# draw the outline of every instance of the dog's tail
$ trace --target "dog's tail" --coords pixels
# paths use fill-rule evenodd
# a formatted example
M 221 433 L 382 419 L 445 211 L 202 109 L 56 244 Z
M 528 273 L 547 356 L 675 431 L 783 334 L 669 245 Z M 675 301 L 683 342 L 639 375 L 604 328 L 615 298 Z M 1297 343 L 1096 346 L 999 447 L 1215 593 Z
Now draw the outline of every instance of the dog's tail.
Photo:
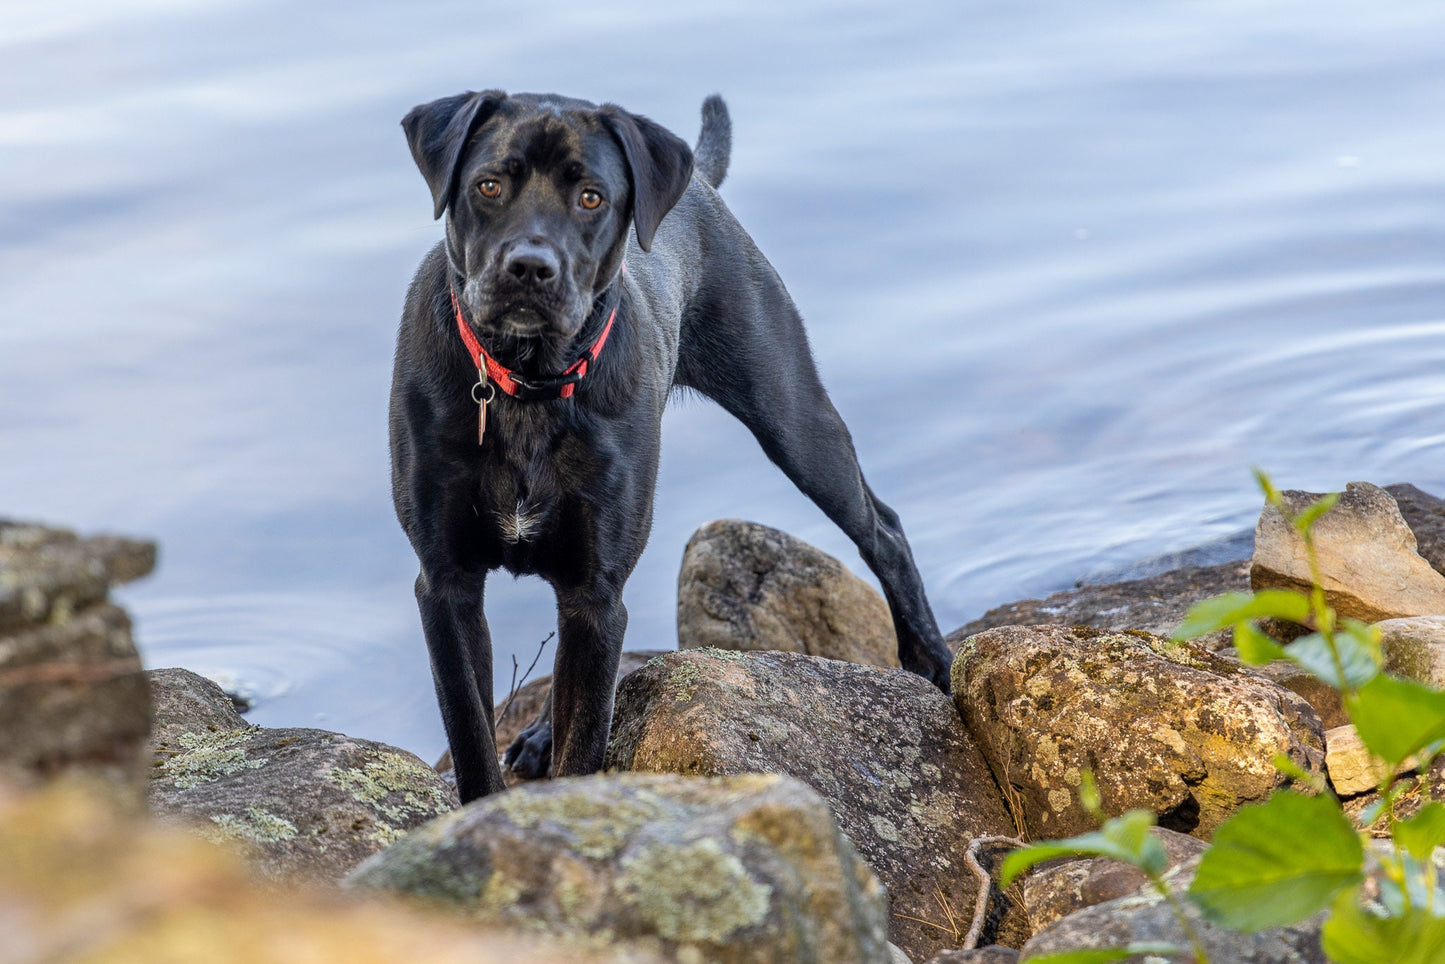
M 722 184 L 728 169 L 731 150 L 731 120 L 726 106 L 721 96 L 714 94 L 705 99 L 702 106 L 702 127 L 694 152 L 696 172 L 715 189 Z

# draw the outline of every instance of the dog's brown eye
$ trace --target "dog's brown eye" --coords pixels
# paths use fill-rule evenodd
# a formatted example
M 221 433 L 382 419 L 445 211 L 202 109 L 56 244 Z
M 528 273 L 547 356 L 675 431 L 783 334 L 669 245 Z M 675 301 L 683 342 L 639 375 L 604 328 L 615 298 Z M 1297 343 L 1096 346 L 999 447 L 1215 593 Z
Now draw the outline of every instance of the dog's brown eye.
M 502 190 L 500 182 L 493 180 L 485 180 L 478 183 L 477 188 L 478 193 L 483 197 L 489 199 L 494 199 L 500 196 Z
M 589 189 L 582 191 L 579 199 L 579 203 L 584 209 L 591 210 L 597 209 L 602 203 L 602 197 L 598 192 Z

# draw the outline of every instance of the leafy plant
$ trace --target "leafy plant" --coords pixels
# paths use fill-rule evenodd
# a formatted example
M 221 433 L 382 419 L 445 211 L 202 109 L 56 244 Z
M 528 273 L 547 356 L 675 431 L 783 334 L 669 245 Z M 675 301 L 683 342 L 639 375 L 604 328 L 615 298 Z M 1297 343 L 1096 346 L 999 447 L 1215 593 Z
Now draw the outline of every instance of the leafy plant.
M 1295 513 L 1265 474 L 1255 473 L 1265 499 L 1301 537 L 1312 577 L 1309 593 L 1282 590 L 1226 594 L 1195 605 L 1173 637 L 1182 641 L 1229 628 L 1241 660 L 1254 665 L 1288 659 L 1342 693 L 1344 707 L 1366 748 L 1377 761 L 1379 803 L 1363 816 L 1364 827 L 1355 826 L 1320 779 L 1281 757 L 1275 764 L 1305 790 L 1279 790 L 1265 803 L 1244 807 L 1216 830 L 1211 847 L 1203 855 L 1187 896 L 1207 921 L 1244 933 L 1293 924 L 1327 910 L 1321 940 L 1326 955 L 1340 964 L 1434 964 L 1445 959 L 1445 892 L 1431 854 L 1445 843 L 1445 805 L 1429 803 L 1408 820 L 1397 817 L 1396 804 L 1407 784 L 1402 775 L 1427 770 L 1445 747 L 1445 691 L 1385 673 L 1378 631 L 1365 623 L 1338 618 L 1323 589 L 1313 527 L 1339 500 L 1334 493 Z M 1148 831 L 1154 815 L 1142 810 L 1106 821 L 1099 832 L 1064 840 L 1042 842 L 1011 854 L 1004 866 L 1004 885 L 1036 862 L 1067 853 L 1114 857 L 1141 869 L 1172 907 L 1192 946 L 1146 950 L 1141 947 L 1069 952 L 1031 960 L 1061 964 L 1116 960 L 1139 952 L 1209 962 L 1185 911 L 1163 876 L 1164 854 Z M 1309 632 L 1288 643 L 1278 642 L 1260 627 L 1260 619 L 1303 625 Z M 1382 823 L 1389 837 L 1368 847 L 1369 827 Z M 1097 812 L 1099 796 L 1093 790 L 1086 805 Z

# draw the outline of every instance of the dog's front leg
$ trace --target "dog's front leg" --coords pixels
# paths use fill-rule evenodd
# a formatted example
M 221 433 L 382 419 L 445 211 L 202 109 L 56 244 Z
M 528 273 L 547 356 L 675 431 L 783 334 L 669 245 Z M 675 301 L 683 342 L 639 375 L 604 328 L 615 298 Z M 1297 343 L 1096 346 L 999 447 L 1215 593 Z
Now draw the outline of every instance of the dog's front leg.
M 610 728 L 618 667 L 627 620 L 620 584 L 615 588 L 558 591 L 559 643 L 555 664 L 552 694 L 553 722 L 553 776 L 583 775 L 598 772 L 603 765 Z
M 492 703 L 493 674 L 491 644 L 483 610 L 484 574 L 442 577 L 424 572 L 417 578 L 416 593 L 441 713 L 452 756 L 459 794 L 463 803 L 505 789 L 495 747 Z

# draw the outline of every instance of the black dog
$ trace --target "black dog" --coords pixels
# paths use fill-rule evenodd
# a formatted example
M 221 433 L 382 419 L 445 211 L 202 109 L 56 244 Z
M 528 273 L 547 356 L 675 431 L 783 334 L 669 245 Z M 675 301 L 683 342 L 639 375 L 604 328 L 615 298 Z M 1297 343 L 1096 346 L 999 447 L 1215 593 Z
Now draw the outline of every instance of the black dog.
M 492 719 L 493 658 L 482 606 L 485 578 L 494 568 L 543 576 L 557 592 L 558 624 L 551 721 L 540 721 L 514 745 L 506 762 L 521 773 L 567 775 L 592 773 L 602 768 L 627 617 L 621 594 L 650 531 L 663 407 L 674 386 L 689 387 L 717 401 L 752 430 L 768 457 L 852 539 L 884 588 L 893 613 L 902 665 L 947 691 L 950 662 L 897 516 L 868 490 L 846 428 L 819 382 L 798 312 L 776 274 L 714 190 L 727 170 L 731 127 L 721 98 L 708 98 L 696 158 L 684 142 L 652 121 L 615 107 L 555 96 L 488 91 L 445 98 L 413 109 L 402 122 L 414 157 L 431 190 L 437 218 L 447 213 L 445 239 L 428 254 L 410 287 L 399 334 L 389 415 L 395 509 L 421 563 L 416 593 L 461 797 L 465 801 L 503 789 Z

